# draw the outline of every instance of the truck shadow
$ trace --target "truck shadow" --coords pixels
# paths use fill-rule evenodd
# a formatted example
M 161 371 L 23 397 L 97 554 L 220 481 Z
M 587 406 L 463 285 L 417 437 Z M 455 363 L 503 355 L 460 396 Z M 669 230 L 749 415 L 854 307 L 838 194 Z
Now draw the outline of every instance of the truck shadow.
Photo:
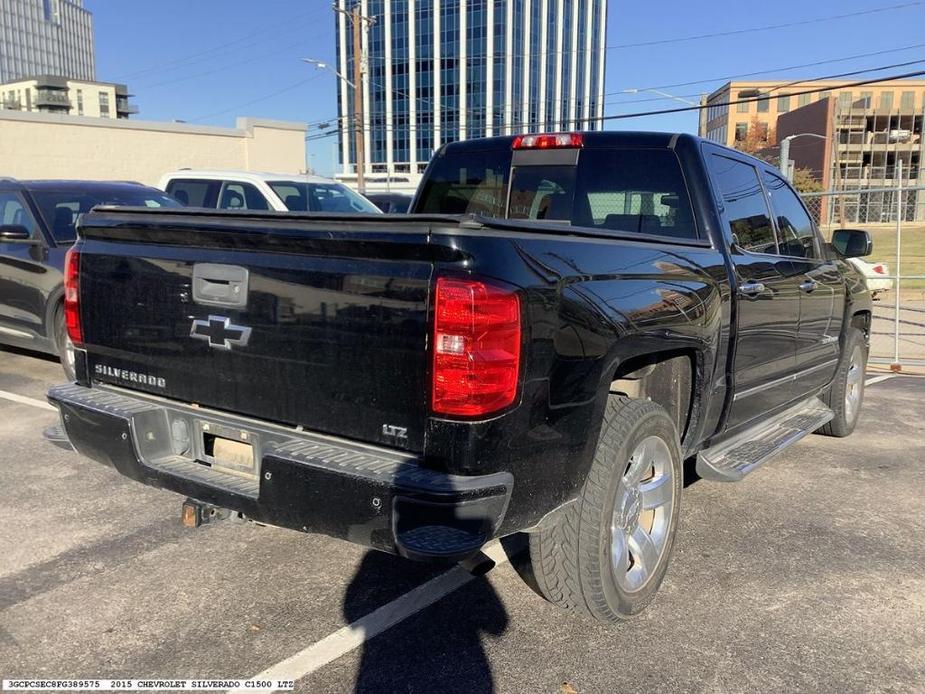
M 500 637 L 508 627 L 508 614 L 491 584 L 485 577 L 471 580 L 455 592 L 364 644 L 360 656 L 354 691 L 358 693 L 381 692 L 495 692 L 494 678 L 482 641 L 484 635 Z M 345 593 L 343 611 L 346 621 L 352 623 L 382 604 L 382 587 L 408 582 L 410 562 L 387 554 L 371 550 L 363 558 Z M 424 580 L 439 572 L 426 565 L 411 565 L 421 567 L 411 572 Z

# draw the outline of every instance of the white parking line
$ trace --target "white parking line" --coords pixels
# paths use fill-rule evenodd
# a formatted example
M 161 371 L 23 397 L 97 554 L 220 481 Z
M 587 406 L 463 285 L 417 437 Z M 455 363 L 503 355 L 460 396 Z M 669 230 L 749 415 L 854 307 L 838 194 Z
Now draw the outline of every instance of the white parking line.
M 470 582 L 476 577 L 460 567 L 455 567 L 418 586 L 410 591 L 260 673 L 253 678 L 257 680 L 297 680 L 314 672 L 333 661 L 363 645 L 363 643 L 426 608 Z M 482 550 L 499 566 L 509 559 L 500 543 L 495 543 Z M 229 694 L 243 694 L 252 690 L 244 689 L 231 690 Z
M 57 408 L 43 401 L 4 391 L 0 390 L 0 398 L 42 409 L 57 412 Z
M 867 386 L 884 381 L 890 379 L 894 378 L 897 374 L 883 374 L 885 375 L 876 376 L 866 380 L 864 385 Z

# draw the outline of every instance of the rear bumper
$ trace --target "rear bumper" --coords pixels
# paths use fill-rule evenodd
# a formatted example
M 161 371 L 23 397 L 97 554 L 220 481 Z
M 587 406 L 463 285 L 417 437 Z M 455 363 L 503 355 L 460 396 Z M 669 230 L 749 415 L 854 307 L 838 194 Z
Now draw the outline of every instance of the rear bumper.
M 409 454 L 257 422 L 220 413 L 132 395 L 110 389 L 65 385 L 51 388 L 47 399 L 59 409 L 67 436 L 77 452 L 112 467 L 128 478 L 238 512 L 257 522 L 303 531 L 321 533 L 410 558 L 460 560 L 473 554 L 496 533 L 506 512 L 514 481 L 506 471 L 482 476 L 449 475 L 422 467 L 419 460 Z M 255 469 L 231 472 L 203 464 L 202 431 L 221 431 L 223 436 L 235 433 L 254 447 Z

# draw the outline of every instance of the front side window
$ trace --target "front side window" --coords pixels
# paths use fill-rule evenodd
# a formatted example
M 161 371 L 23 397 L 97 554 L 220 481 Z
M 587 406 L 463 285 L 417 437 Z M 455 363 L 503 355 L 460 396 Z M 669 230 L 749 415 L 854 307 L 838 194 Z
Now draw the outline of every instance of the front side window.
M 744 250 L 757 253 L 776 254 L 777 249 L 775 236 L 767 204 L 757 171 L 754 166 L 724 156 L 713 154 L 709 160 L 710 169 L 724 206 L 727 219 L 734 242 Z
M 765 185 L 768 191 L 774 216 L 777 222 L 779 237 L 780 254 L 793 257 L 813 258 L 818 256 L 813 225 L 810 217 L 796 195 L 785 181 L 776 175 L 764 172 Z
M 365 198 L 340 183 L 315 183 L 295 181 L 275 181 L 268 184 L 284 204 L 287 210 L 296 211 L 358 213 L 382 213 L 379 209 Z
M 22 200 L 16 193 L 10 192 L 0 192 L 0 224 L 5 225 L 12 225 L 24 227 L 34 238 L 37 233 L 36 223 L 32 215 L 25 206 Z

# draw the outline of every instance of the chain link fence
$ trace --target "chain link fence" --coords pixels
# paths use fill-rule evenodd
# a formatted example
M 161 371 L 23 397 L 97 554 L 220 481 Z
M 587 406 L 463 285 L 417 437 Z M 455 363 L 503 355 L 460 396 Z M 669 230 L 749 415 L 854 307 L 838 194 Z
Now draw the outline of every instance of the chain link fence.
M 873 240 L 872 255 L 854 262 L 867 277 L 874 299 L 870 362 L 891 365 L 896 371 L 906 366 L 925 367 L 925 186 L 891 187 L 846 190 L 804 194 L 802 198 L 828 241 L 836 228 L 860 228 L 869 232 Z

